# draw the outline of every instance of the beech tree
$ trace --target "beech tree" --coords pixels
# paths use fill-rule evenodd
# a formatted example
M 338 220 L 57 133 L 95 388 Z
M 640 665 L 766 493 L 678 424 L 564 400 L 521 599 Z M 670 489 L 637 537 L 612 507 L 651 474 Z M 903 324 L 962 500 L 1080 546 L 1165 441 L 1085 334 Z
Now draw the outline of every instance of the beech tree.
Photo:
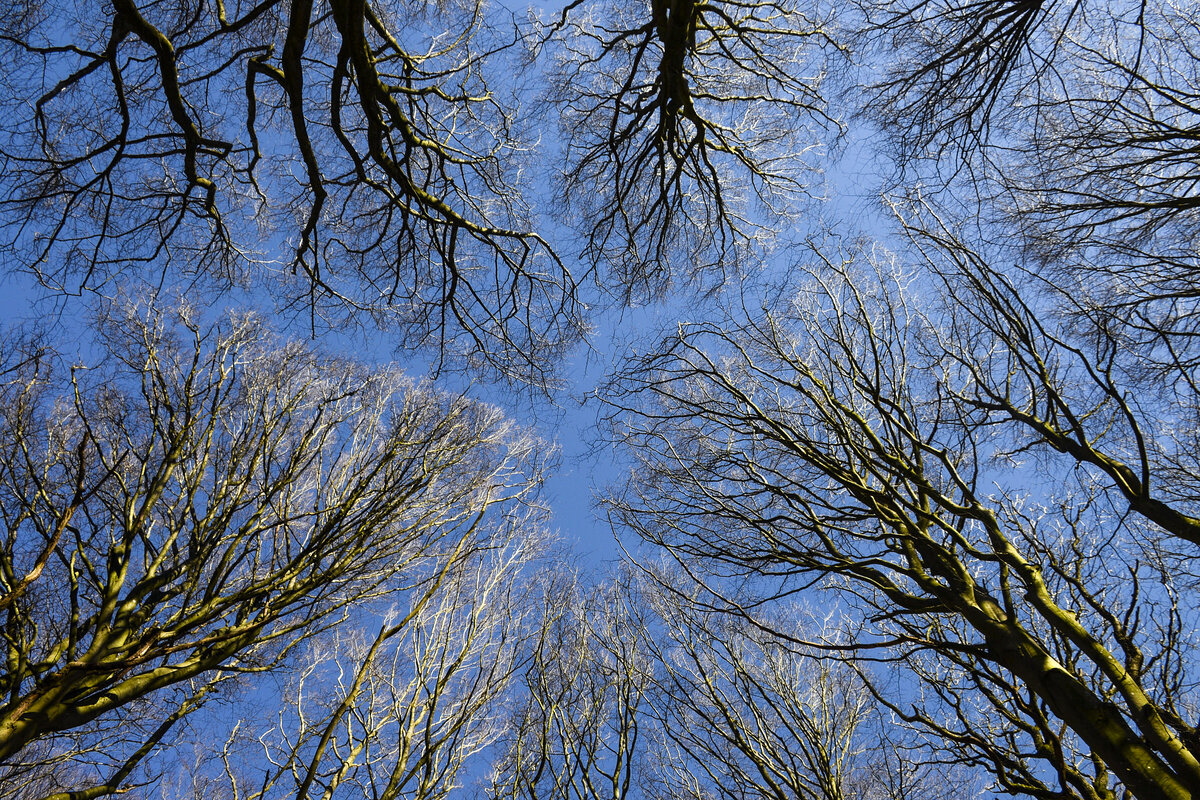
M 993 241 L 1019 244 L 1017 258 L 1059 284 L 1069 285 L 1080 306 L 1076 319 L 1085 330 L 1102 317 L 1105 325 L 1123 327 L 1129 344 L 1155 363 L 1164 337 L 1194 336 L 1194 249 L 1200 205 L 1194 156 L 1200 57 L 1193 44 L 1200 21 L 1194 4 L 1154 0 L 1127 3 L 1078 0 L 916 2 L 864 2 L 866 35 L 884 66 L 882 79 L 869 90 L 868 114 L 883 127 L 899 169 L 894 188 L 903 197 L 919 185 L 922 203 L 937 200 L 946 218 L 984 220 L 983 235 Z
M 1185 798 L 1199 786 L 1195 706 L 1195 583 L 1196 398 L 1184 378 L 1165 386 L 1128 361 L 1119 339 L 1082 339 L 1052 309 L 1070 298 L 1014 284 L 952 230 L 928 218 L 909 227 L 913 247 L 901 257 L 871 245 L 827 253 L 817 250 L 799 288 L 758 315 L 683 326 L 624 369 L 609 392 L 612 430 L 638 461 L 627 487 L 608 498 L 609 509 L 622 526 L 673 555 L 701 582 L 709 602 L 786 636 L 757 610 L 779 597 L 817 586 L 839 595 L 864 628 L 842 651 L 907 667 L 922 687 L 914 697 L 876 690 L 898 717 L 931 732 L 931 749 L 989 769 L 999 790 L 1040 797 Z
M 508 528 L 493 533 L 477 557 L 448 573 L 433 595 L 413 595 L 406 606 L 393 607 L 374 637 L 360 626 L 342 625 L 333 639 L 311 641 L 281 703 L 276 724 L 269 732 L 244 719 L 236 733 L 247 740 L 240 749 L 237 734 L 221 750 L 222 777 L 210 776 L 203 786 L 205 794 L 228 789 L 232 796 L 252 799 L 322 797 L 443 798 L 463 784 L 462 768 L 502 734 L 503 703 L 508 700 L 516 672 L 524 665 L 529 640 L 539 634 L 543 620 L 539 581 L 529 581 L 528 568 L 549 542 L 527 518 L 516 518 Z
M 467 670 L 479 669 L 480 639 L 442 621 L 447 606 L 487 617 L 520 573 L 517 565 L 529 552 L 518 540 L 536 526 L 519 508 L 536 490 L 540 469 L 536 446 L 492 408 L 436 392 L 389 369 L 375 370 L 275 339 L 256 316 L 233 317 L 206 328 L 185 311 L 173 316 L 133 307 L 109 313 L 96 325 L 98 363 L 69 370 L 45 353 L 9 358 L 0 426 L 0 502 L 6 530 L 0 557 L 0 610 L 4 611 L 0 754 L 5 790 L 25 797 L 97 797 L 126 791 L 177 724 L 236 683 L 295 663 L 298 652 L 378 608 L 399 607 L 361 669 L 374 670 L 391 653 L 387 641 L 431 635 L 442 656 L 458 652 Z M 421 665 L 414 679 L 439 684 L 438 667 Z
M 510 717 L 488 794 L 507 800 L 622 800 L 637 795 L 648 736 L 646 710 L 656 667 L 646 649 L 643 604 L 618 581 L 588 587 L 572 577 L 561 581 L 557 603 L 523 677 L 524 691 Z
M 674 283 L 691 283 L 711 288 L 762 258 L 780 218 L 797 210 L 797 198 L 820 193 L 819 170 L 843 129 L 842 110 L 831 107 L 822 93 L 829 73 L 840 67 L 845 55 L 830 8 L 797 2 L 656 0 L 649 2 L 572 2 L 547 35 L 553 68 L 547 100 L 558 118 L 565 149 L 558 194 L 569 220 L 582 233 L 584 259 L 616 274 L 614 283 L 626 303 L 658 298 Z
M 866 33 L 889 59 L 870 115 L 883 122 L 899 166 L 892 203 L 902 240 L 884 244 L 814 245 L 790 293 L 748 289 L 718 318 L 689 322 L 630 360 L 606 391 L 613 437 L 626 444 L 638 467 L 608 505 L 620 525 L 673 554 L 704 588 L 702 600 L 785 636 L 763 614 L 784 596 L 817 589 L 835 593 L 863 626 L 853 642 L 836 644 L 852 661 L 895 663 L 914 682 L 901 694 L 872 679 L 875 693 L 903 723 L 925 729 L 932 758 L 987 767 L 998 790 L 1041 797 L 1192 797 L 1200 786 L 1195 705 L 1194 571 L 1196 474 L 1194 175 L 1190 160 L 1197 61 L 1190 45 L 1195 9 L 1171 3 L 863 3 Z
M 587 324 L 581 276 L 594 276 L 604 291 L 626 304 L 644 302 L 683 282 L 711 290 L 759 257 L 774 231 L 805 195 L 818 196 L 821 161 L 842 132 L 841 111 L 830 109 L 822 93 L 827 73 L 846 57 L 827 10 L 786 2 L 573 4 L 547 24 L 522 24 L 481 0 L 380 6 L 365 0 L 240 2 L 170 0 L 75 3 L 51 1 L 9 16 L 0 37 L 0 52 L 13 67 L 3 77 L 5 120 L 0 126 L 0 217 L 7 268 L 29 271 L 54 292 L 100 291 L 131 275 L 177 281 L 220 292 L 239 286 L 265 290 L 312 331 L 348 324 L 382 326 L 402 342 L 519 382 L 542 385 Z M 557 182 L 560 213 L 582 232 L 581 248 L 559 254 L 538 231 L 538 206 L 553 207 L 540 185 L 547 176 Z M 549 88 L 510 79 L 530 55 Z M 538 127 L 558 121 L 562 151 Z M 551 117 L 530 113 L 541 97 Z
M 619 573 L 592 587 L 576 586 L 569 601 L 561 605 L 525 675 L 525 696 L 512 715 L 488 796 L 517 800 L 592 800 L 798 797 L 807 800 L 890 800 L 960 796 L 955 772 L 904 757 L 899 734 L 889 740 L 883 710 L 853 667 L 797 648 L 788 640 L 688 596 L 671 570 L 638 573 L 626 564 Z M 810 624 L 809 615 L 791 606 L 774 617 L 782 628 L 796 634 Z
M 514 45 L 514 32 L 495 30 L 481 2 L 376 6 L 365 2 L 121 2 L 44 4 L 7 17 L 0 51 L 11 68 L 3 75 L 6 115 L 0 134 L 3 192 L 0 204 L 10 266 L 34 271 L 44 285 L 65 292 L 103 288 L 120 276 L 161 276 L 219 290 L 242 285 L 264 288 L 316 330 L 348 321 L 381 323 L 418 343 L 429 341 L 449 352 L 469 353 L 501 374 L 535 382 L 555 354 L 578 338 L 574 281 L 532 226 L 519 166 L 530 144 L 519 123 L 517 105 L 489 83 L 491 64 Z
M 0 24 L 0 269 L 32 274 L 47 293 L 141 294 L 147 280 L 222 300 L 244 290 L 313 334 L 344 326 L 379 326 L 400 344 L 517 384 L 546 388 L 588 329 L 588 304 L 641 305 L 684 285 L 716 299 L 716 309 L 679 303 L 680 327 L 634 354 L 602 390 L 611 433 L 636 463 L 630 479 L 606 500 L 613 522 L 654 548 L 643 567 L 656 577 L 570 591 L 532 577 L 540 449 L 489 407 L 273 336 L 251 315 L 202 326 L 202 311 L 172 315 L 104 300 L 88 367 L 69 368 L 46 339 L 7 333 L 0 350 L 0 642 L 0 780 L 20 797 L 94 797 L 169 784 L 263 800 L 283 795 L 442 798 L 458 788 L 465 759 L 496 747 L 491 793 L 509 800 L 936 796 L 957 767 L 987 770 L 995 791 L 1045 798 L 1189 798 L 1200 792 L 1194 547 L 1200 544 L 1196 138 L 1200 11 L 1175 0 L 862 0 L 834 6 L 785 0 L 581 0 L 527 21 L 479 0 L 382 4 L 360 0 L 47 0 L 13 7 Z M 895 167 L 885 200 L 896 222 L 876 243 L 827 234 L 821 170 L 852 121 L 867 121 L 854 146 L 881 147 Z M 156 772 L 191 721 L 269 672 L 294 689 L 262 724 L 236 723 L 189 774 Z M 825 604 L 847 621 L 831 639 L 795 623 L 795 596 Z M 783 274 L 778 241 L 809 241 L 795 273 Z M 647 566 L 665 551 L 677 573 Z

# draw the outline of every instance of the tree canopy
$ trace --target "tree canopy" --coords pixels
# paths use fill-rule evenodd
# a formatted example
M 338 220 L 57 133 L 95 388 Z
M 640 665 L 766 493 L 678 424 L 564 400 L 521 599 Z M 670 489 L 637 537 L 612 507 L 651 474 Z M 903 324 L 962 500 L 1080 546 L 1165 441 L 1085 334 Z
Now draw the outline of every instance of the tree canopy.
M 27 0 L 0 22 L 0 268 L 34 300 L 52 298 L 59 316 L 0 330 L 0 644 L 0 798 L 79 799 L 112 795 L 533 800 L 831 800 L 1003 794 L 1041 798 L 1184 800 L 1200 793 L 1196 547 L 1200 546 L 1200 389 L 1197 385 L 1199 10 L 1176 0 L 586 0 L 528 11 L 477 0 Z M 624 552 L 619 566 L 585 565 L 550 533 L 552 444 L 512 420 L 532 404 L 562 402 L 582 347 L 613 357 L 588 406 L 627 470 L 598 501 Z M 667 325 L 611 353 L 626 318 L 649 306 Z M 448 371 L 482 382 L 451 392 Z

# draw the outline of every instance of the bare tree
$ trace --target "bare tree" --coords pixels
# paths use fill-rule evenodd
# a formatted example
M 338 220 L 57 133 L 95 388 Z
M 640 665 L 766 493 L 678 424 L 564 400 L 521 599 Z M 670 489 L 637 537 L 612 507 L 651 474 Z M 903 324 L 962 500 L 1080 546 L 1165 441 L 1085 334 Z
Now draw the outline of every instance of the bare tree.
M 645 608 L 617 582 L 586 587 L 575 581 L 560 587 L 554 614 L 524 676 L 525 697 L 513 710 L 489 794 L 507 800 L 623 800 L 636 795 L 644 749 L 643 719 L 654 666 L 646 649 L 645 632 L 640 623 Z
M 817 800 L 932 798 L 940 795 L 939 787 L 915 775 L 937 776 L 944 787 L 955 786 L 949 770 L 931 771 L 920 761 L 912 762 L 912 786 L 892 785 L 881 778 L 888 768 L 902 769 L 896 745 L 880 737 L 887 723 L 857 671 L 826 652 L 803 652 L 784 639 L 661 581 L 652 597 L 664 635 L 653 636 L 662 672 L 652 702 L 658 737 L 651 796 L 668 800 L 775 798 L 790 797 Z M 813 622 L 802 609 L 790 607 L 774 615 L 776 629 L 790 631 L 793 639 Z
M 1200 58 L 1194 44 L 1200 20 L 1194 5 L 1166 0 L 1095 2 L 1080 0 L 941 2 L 864 3 L 866 27 L 884 47 L 873 52 L 888 65 L 869 113 L 887 131 L 901 169 L 900 194 L 921 187 L 923 203 L 936 194 L 951 217 L 979 217 L 989 239 L 1019 242 L 1024 260 L 1073 294 L 1082 328 L 1123 328 L 1130 344 L 1154 360 L 1165 338 L 1180 339 L 1195 335 L 1195 239 L 1200 227 L 1200 201 L 1195 164 Z
M 551 635 L 526 674 L 527 698 L 516 710 L 490 794 L 502 798 L 585 800 L 674 800 L 780 798 L 827 800 L 953 796 L 952 770 L 929 769 L 925 761 L 902 765 L 897 744 L 887 739 L 881 709 L 854 667 L 795 648 L 789 641 L 721 611 L 680 589 L 670 571 L 640 572 L 625 564 L 614 578 L 576 595 L 548 630 Z M 778 622 L 794 632 L 808 624 L 804 614 Z
M 1096 9 L 1063 35 L 1064 78 L 1045 90 L 1041 124 L 1030 130 L 1024 155 L 1004 179 L 1013 214 L 1028 242 L 1027 250 L 1048 276 L 1076 294 L 1085 318 L 1100 319 L 1112 330 L 1121 329 L 1130 346 L 1157 363 L 1175 361 L 1161 349 L 1191 350 L 1185 341 L 1196 334 L 1196 260 L 1194 242 L 1200 230 L 1200 174 L 1195 165 L 1200 108 L 1194 101 L 1200 86 L 1200 54 L 1194 46 L 1200 15 L 1192 4 L 1160 2 Z
M 584 256 L 604 272 L 614 271 L 625 303 L 656 299 L 679 277 L 708 287 L 719 286 L 734 268 L 758 257 L 774 223 L 797 207 L 794 201 L 816 184 L 821 160 L 841 131 L 837 109 L 831 109 L 821 90 L 833 61 L 841 56 L 830 9 L 783 0 L 715 2 L 619 0 L 586 4 L 579 0 L 564 11 L 553 31 L 551 88 L 547 99 L 558 115 L 566 152 L 560 175 L 560 196 L 573 223 L 582 231 Z
M 896 715 L 935 734 L 943 755 L 991 770 L 997 790 L 1039 797 L 1186 798 L 1200 785 L 1195 703 L 1194 502 L 1196 482 L 1195 400 L 1186 384 L 1163 388 L 1124 368 L 1117 343 L 1073 342 L 1070 326 L 1052 324 L 1054 295 L 1022 292 L 947 228 L 913 228 L 913 268 L 874 246 L 827 255 L 815 250 L 809 276 L 791 298 L 767 302 L 762 316 L 682 326 L 648 354 L 633 361 L 612 388 L 612 429 L 639 463 L 627 487 L 608 500 L 612 512 L 628 530 L 672 553 L 704 586 L 710 602 L 787 636 L 762 616 L 771 599 L 818 586 L 838 593 L 863 627 L 847 647 L 859 656 L 907 666 L 920 694 L 878 691 Z
M 891 136 L 901 166 L 920 159 L 951 170 L 987 146 L 1013 144 L 1006 134 L 1021 135 L 1007 125 L 1016 110 L 1014 100 L 1036 98 L 1041 79 L 1052 80 L 1061 62 L 1056 48 L 1064 26 L 1069 26 L 1086 4 L 1081 0 L 911 0 L 898 2 L 865 0 L 857 4 L 862 13 L 860 36 L 879 48 L 866 47 L 867 53 L 880 58 L 881 81 L 869 88 L 872 106 L 868 111 Z
M 518 517 L 480 552 L 448 573 L 435 592 L 411 596 L 406 606 L 391 609 L 374 638 L 362 627 L 342 626 L 332 638 L 311 641 L 285 698 L 275 727 L 269 732 L 254 729 L 255 720 L 240 721 L 239 728 L 266 751 L 256 759 L 227 744 L 221 758 L 232 796 L 255 800 L 272 797 L 442 798 L 461 786 L 463 765 L 490 745 L 501 732 L 502 707 L 531 636 L 536 635 L 544 618 L 539 615 L 538 584 L 530 579 L 530 562 L 539 557 L 548 541 L 533 534 L 537 524 Z
M 184 312 L 174 316 L 137 308 L 109 313 L 97 326 L 100 362 L 65 373 L 54 359 L 31 360 L 7 374 L 0 427 L 0 502 L 5 524 L 0 573 L 5 662 L 0 677 L 0 763 L 11 791 L 30 796 L 49 779 L 76 799 L 121 792 L 180 721 L 238 681 L 291 663 L 299 646 L 371 604 L 403 604 L 408 615 L 391 626 L 392 636 L 406 636 L 409 623 L 475 587 L 470 566 L 520 533 L 516 520 L 504 521 L 535 489 L 540 468 L 534 442 L 515 430 L 497 410 L 415 385 L 393 369 L 375 370 L 276 340 L 254 316 L 233 317 L 207 330 Z M 86 781 L 61 779 L 90 761 Z
M 318 3 L 309 0 L 56 3 L 52 0 L 6 17 L 0 50 L 6 60 L 0 210 L 9 265 L 32 270 L 47 287 L 68 292 L 102 287 L 129 270 L 192 280 L 201 287 L 266 286 L 284 308 L 305 315 L 312 327 L 368 321 L 398 328 L 410 341 L 468 354 L 505 376 L 540 381 L 549 361 L 579 335 L 574 283 L 564 266 L 532 228 L 520 168 L 532 142 L 520 128 L 517 101 L 491 86 L 486 76 L 516 40 L 479 1 L 380 5 L 352 0 Z

